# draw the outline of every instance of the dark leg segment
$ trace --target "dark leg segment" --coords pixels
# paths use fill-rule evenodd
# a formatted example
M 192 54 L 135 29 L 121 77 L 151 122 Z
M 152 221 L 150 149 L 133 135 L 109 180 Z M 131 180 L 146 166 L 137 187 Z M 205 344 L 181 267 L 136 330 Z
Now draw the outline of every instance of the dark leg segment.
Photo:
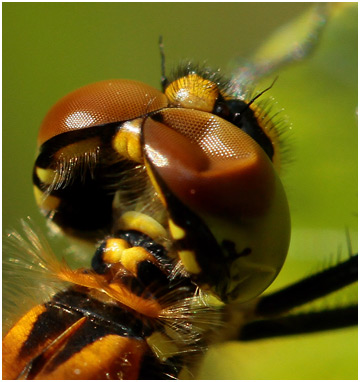
M 255 311 L 256 316 L 262 317 L 273 316 L 286 312 L 294 308 L 329 294 L 358 280 L 358 258 L 357 254 L 345 261 L 316 274 L 308 277 L 275 293 L 260 298 Z
M 238 339 L 242 341 L 247 341 L 266 338 L 323 331 L 348 327 L 357 325 L 358 319 L 358 309 L 357 304 L 351 304 L 346 306 L 314 312 L 294 314 L 285 314 L 295 308 L 327 295 L 357 281 L 358 277 L 358 256 L 354 255 L 347 260 L 314 275 L 308 277 L 275 293 L 260 298 L 258 303 L 255 308 L 253 318 L 240 329 Z
M 343 328 L 356 325 L 358 320 L 357 313 L 358 309 L 357 304 L 332 310 L 325 310 L 317 312 L 293 315 L 272 319 L 255 321 L 247 324 L 242 328 L 238 338 L 241 341 L 248 341 L 267 338 L 317 332 Z

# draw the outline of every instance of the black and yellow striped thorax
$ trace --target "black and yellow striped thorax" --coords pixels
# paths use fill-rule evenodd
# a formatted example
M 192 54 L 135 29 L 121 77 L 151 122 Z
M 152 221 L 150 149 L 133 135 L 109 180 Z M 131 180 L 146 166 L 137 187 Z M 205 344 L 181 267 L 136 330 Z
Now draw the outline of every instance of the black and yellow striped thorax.
M 3 339 L 3 379 L 152 379 L 177 378 L 188 371 L 199 360 L 207 345 L 207 340 L 221 321 L 221 311 L 208 307 L 196 291 L 197 287 L 189 278 L 173 272 L 172 260 L 168 258 L 166 250 L 145 234 L 132 230 L 123 231 L 101 243 L 92 260 L 92 269 L 71 270 L 64 264 L 59 264 L 48 271 L 55 272 L 59 280 L 70 282 L 72 286 L 57 293 L 48 301 L 33 308 L 20 319 Z M 50 264 L 54 259 L 48 259 Z

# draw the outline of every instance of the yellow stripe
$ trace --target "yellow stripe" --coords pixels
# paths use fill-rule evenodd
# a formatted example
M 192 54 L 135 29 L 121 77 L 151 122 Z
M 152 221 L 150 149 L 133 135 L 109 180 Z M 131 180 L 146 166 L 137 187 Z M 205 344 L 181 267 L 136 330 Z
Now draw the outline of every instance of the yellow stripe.
M 43 305 L 37 305 L 23 316 L 13 327 L 4 338 L 2 352 L 3 356 L 2 363 L 2 378 L 6 380 L 11 380 L 16 379 L 29 361 L 34 357 L 35 349 L 33 353 L 20 355 L 21 349 L 23 345 L 29 338 L 33 329 L 33 326 L 38 319 L 39 316 L 46 311 L 46 307 Z M 46 341 L 45 342 L 44 346 L 48 344 L 50 340 Z
M 183 250 L 178 252 L 180 258 L 182 262 L 182 263 L 187 271 L 192 274 L 198 274 L 202 271 L 198 264 L 196 260 L 195 254 L 193 251 L 187 250 Z
M 39 374 L 35 375 L 37 379 L 68 380 L 74 380 L 117 379 L 121 376 L 122 379 L 133 380 L 138 378 L 142 358 L 145 351 L 145 345 L 141 340 L 110 334 L 84 347 L 63 362 L 59 364 L 54 368 L 43 368 L 39 370 Z M 67 348 L 65 344 L 64 350 L 66 355 Z
M 148 161 L 148 160 L 145 159 L 146 170 L 150 180 L 162 204 L 166 207 L 167 207 L 167 203 L 164 195 L 159 185 L 156 180 L 156 178 Z
M 56 171 L 55 171 L 51 169 L 45 169 L 38 167 L 36 167 L 36 174 L 41 182 L 48 185 L 52 184 L 53 181 L 56 175 Z
M 186 233 L 184 229 L 174 223 L 172 219 L 169 219 L 169 228 L 172 236 L 175 240 L 179 240 L 184 238 L 186 235 Z
M 37 205 L 41 208 L 47 211 L 49 211 L 56 210 L 60 204 L 61 200 L 60 198 L 51 195 L 45 196 L 45 194 L 36 186 L 34 186 L 34 194 Z
M 90 160 L 96 161 L 96 156 L 101 144 L 101 139 L 98 137 L 92 137 L 87 139 L 67 145 L 58 150 L 54 155 L 54 160 L 61 162 L 65 160 L 69 162 L 70 158 L 81 158 L 85 156 Z
M 153 218 L 145 214 L 139 212 L 133 211 L 128 211 L 122 215 L 120 219 L 120 223 L 121 229 L 128 230 L 136 230 L 141 232 L 149 236 L 154 240 L 161 239 L 167 236 L 167 233 L 164 227 Z

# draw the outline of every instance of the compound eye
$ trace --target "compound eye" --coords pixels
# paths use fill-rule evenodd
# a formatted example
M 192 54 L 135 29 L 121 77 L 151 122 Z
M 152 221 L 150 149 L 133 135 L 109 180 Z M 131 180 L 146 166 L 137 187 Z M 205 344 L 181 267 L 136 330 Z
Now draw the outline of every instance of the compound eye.
M 221 108 L 218 115 L 234 124 L 247 134 L 260 145 L 272 162 L 278 172 L 281 167 L 281 163 L 282 159 L 280 154 L 281 150 L 281 143 L 280 139 L 281 129 L 277 126 L 269 115 L 269 110 L 254 103 L 249 105 L 244 101 L 236 99 L 231 99 L 226 101 L 226 107 L 225 112 Z
M 194 209 L 222 215 L 255 216 L 264 212 L 270 206 L 274 185 L 274 177 L 271 163 L 266 157 L 262 150 L 251 137 L 223 119 L 213 115 L 193 110 L 177 109 L 168 109 L 161 113 L 162 123 L 146 121 L 144 129 L 145 150 L 161 176 L 173 192 L 188 205 Z
M 250 136 L 234 125 L 212 114 L 194 110 L 178 109 L 164 109 L 156 121 L 150 118 L 145 121 L 143 129 L 144 148 L 151 177 L 170 213 L 170 230 L 180 249 L 179 256 L 186 270 L 194 276 L 200 285 L 209 285 L 215 293 L 224 301 L 246 301 L 256 296 L 269 286 L 280 270 L 288 250 L 290 230 L 289 212 L 285 193 L 269 158 L 261 148 Z M 204 252 L 205 243 L 211 243 Z M 198 230 L 196 236 L 192 231 Z
M 69 94 L 56 103 L 46 116 L 40 128 L 38 136 L 38 144 L 39 146 L 49 139 L 62 133 L 114 122 L 127 121 L 163 107 L 167 106 L 167 101 L 164 95 L 157 90 L 143 83 L 130 80 L 108 80 L 88 85 L 77 90 Z
M 45 118 L 38 136 L 39 151 L 33 171 L 34 192 L 37 203 L 45 215 L 51 217 L 52 222 L 70 234 L 93 239 L 102 230 L 108 230 L 112 223 L 113 215 L 112 206 L 115 192 L 123 178 L 123 173 L 127 171 L 137 171 L 137 165 L 143 161 L 140 140 L 141 123 L 148 113 L 166 107 L 168 102 L 164 94 L 143 83 L 127 80 L 110 80 L 86 86 L 73 92 L 62 99 L 51 109 Z

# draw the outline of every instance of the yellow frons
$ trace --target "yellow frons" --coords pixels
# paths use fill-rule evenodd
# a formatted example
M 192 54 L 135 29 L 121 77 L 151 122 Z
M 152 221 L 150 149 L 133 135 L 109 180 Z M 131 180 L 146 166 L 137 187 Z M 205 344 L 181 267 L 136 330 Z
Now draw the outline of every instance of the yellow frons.
M 142 120 L 141 118 L 131 121 L 125 122 L 122 127 L 117 133 L 113 139 L 112 143 L 113 147 L 119 154 L 125 158 L 139 163 L 143 162 L 141 145 L 140 140 L 140 131 Z

